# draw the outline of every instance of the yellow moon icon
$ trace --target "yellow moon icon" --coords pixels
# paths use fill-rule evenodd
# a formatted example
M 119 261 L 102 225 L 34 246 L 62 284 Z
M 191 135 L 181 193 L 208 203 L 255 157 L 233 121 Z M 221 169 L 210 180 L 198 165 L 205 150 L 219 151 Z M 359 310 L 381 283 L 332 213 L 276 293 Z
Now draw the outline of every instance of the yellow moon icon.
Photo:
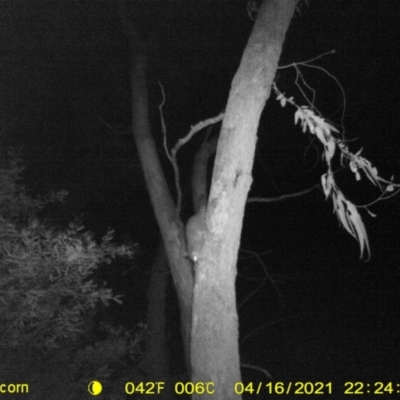
M 88 386 L 88 390 L 90 394 L 95 396 L 100 394 L 102 391 L 102 386 L 100 382 L 96 381 L 91 381 Z

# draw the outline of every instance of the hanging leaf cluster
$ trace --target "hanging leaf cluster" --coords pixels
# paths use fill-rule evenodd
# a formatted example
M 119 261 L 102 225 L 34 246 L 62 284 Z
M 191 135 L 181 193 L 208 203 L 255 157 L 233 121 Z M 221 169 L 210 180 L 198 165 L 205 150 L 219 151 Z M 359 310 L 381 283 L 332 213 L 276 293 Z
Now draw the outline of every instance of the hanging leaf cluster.
M 339 136 L 339 130 L 316 113 L 313 108 L 306 106 L 298 106 L 294 101 L 293 97 L 288 98 L 274 85 L 273 87 L 278 99 L 283 107 L 288 103 L 292 104 L 296 109 L 294 118 L 295 126 L 298 122 L 302 128 L 303 133 L 308 131 L 315 136 L 323 146 L 324 150 L 323 157 L 326 161 L 328 170 L 321 178 L 322 186 L 326 199 L 330 197 L 333 203 L 333 207 L 340 224 L 358 241 L 360 248 L 361 258 L 366 250 L 369 259 L 370 255 L 370 248 L 367 233 L 363 222 L 356 206 L 348 199 L 344 195 L 335 182 L 334 174 L 332 168 L 332 160 L 337 150 L 340 151 L 341 162 L 343 166 L 348 166 L 355 175 L 356 180 L 360 180 L 361 176 L 360 171 L 362 171 L 371 182 L 380 189 L 383 195 L 388 192 L 393 192 L 399 185 L 393 183 L 393 176 L 390 181 L 384 179 L 379 176 L 377 168 L 372 166 L 370 161 L 361 156 L 362 149 L 355 154 L 351 152 L 346 144 Z

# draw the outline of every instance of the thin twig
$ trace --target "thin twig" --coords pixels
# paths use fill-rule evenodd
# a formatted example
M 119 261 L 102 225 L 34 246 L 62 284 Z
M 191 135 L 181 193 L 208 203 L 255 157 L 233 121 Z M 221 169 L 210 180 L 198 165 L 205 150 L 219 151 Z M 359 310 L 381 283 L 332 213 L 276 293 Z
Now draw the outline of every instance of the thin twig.
M 269 371 L 264 368 L 263 368 L 249 364 L 244 363 L 240 363 L 241 367 L 242 367 L 255 370 L 261 373 L 262 373 L 267 376 L 267 378 L 271 379 L 272 380 L 273 378 Z
M 299 192 L 297 192 L 276 197 L 266 197 L 268 198 L 262 197 L 253 197 L 248 199 L 247 202 L 248 203 L 256 202 L 265 203 L 277 202 L 282 201 L 287 199 L 304 195 L 310 192 L 316 188 L 319 187 L 319 184 L 312 187 Z
M 177 199 L 176 202 L 176 208 L 179 216 L 181 208 L 182 202 L 182 193 L 180 185 L 180 176 L 178 164 L 175 156 L 171 156 L 171 154 L 168 148 L 167 139 L 167 131 L 165 121 L 163 114 L 163 108 L 166 99 L 164 89 L 161 83 L 158 81 L 161 89 L 162 97 L 162 101 L 158 108 L 159 108 L 161 124 L 163 135 L 163 144 L 165 152 L 168 158 L 172 165 L 174 172 L 174 176 Z

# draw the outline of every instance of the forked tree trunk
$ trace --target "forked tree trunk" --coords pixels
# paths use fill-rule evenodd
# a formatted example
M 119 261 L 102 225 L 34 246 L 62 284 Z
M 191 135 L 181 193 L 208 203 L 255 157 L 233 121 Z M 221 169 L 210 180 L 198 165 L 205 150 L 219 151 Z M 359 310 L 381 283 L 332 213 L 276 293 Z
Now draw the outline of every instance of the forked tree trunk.
M 204 240 L 195 267 L 195 276 L 191 344 L 192 380 L 196 382 L 213 382 L 215 391 L 213 398 L 224 400 L 239 398 L 234 392 L 235 384 L 241 381 L 238 342 L 238 322 L 235 291 L 236 267 L 245 204 L 252 181 L 252 170 L 256 141 L 257 130 L 261 113 L 270 94 L 271 85 L 275 76 L 286 32 L 296 7 L 298 0 L 266 0 L 259 11 L 251 36 L 244 52 L 240 66 L 233 80 L 219 140 L 205 222 Z M 202 394 L 194 394 L 193 399 L 202 398 Z
M 163 174 L 150 130 L 145 73 L 145 59 L 132 26 L 126 25 L 132 53 L 131 79 L 132 95 L 132 126 L 153 208 L 161 231 L 180 305 L 183 339 L 187 359 L 192 371 L 192 381 L 212 383 L 205 388 L 214 391 L 213 398 L 224 400 L 241 398 L 234 391 L 236 382 L 240 382 L 238 339 L 238 326 L 235 291 L 236 265 L 246 199 L 252 180 L 251 174 L 254 156 L 257 130 L 261 113 L 270 94 L 271 85 L 274 79 L 285 35 L 297 4 L 298 0 L 266 0 L 259 11 L 253 31 L 243 55 L 241 63 L 233 81 L 219 140 L 205 222 L 198 226 L 200 241 L 196 250 L 199 256 L 195 263 L 195 281 L 193 298 L 193 276 L 190 262 L 187 258 L 185 237 L 182 226 Z M 204 396 L 200 387 L 192 397 L 196 399 Z

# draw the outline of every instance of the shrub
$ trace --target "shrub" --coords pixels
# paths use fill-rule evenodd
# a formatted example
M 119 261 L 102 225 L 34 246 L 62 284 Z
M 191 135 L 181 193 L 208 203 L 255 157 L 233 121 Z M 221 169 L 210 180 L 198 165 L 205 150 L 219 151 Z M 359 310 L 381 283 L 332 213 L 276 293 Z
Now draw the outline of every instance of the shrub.
M 98 243 L 80 224 L 72 223 L 65 229 L 56 229 L 39 220 L 38 215 L 48 204 L 65 201 L 66 192 L 52 193 L 47 196 L 35 199 L 28 195 L 20 180 L 22 169 L 19 159 L 12 158 L 9 168 L 0 169 L 0 357 L 0 376 L 20 379 L 22 372 L 26 381 L 31 381 L 37 389 L 37 398 L 52 398 L 53 389 L 58 394 L 55 398 L 76 398 L 77 393 L 83 394 L 86 389 L 84 379 L 97 376 L 108 382 L 122 368 L 135 366 L 139 361 L 142 353 L 141 344 L 145 330 L 143 326 L 136 332 L 129 332 L 124 328 L 101 324 L 102 340 L 93 334 L 93 343 L 89 345 L 81 338 L 87 336 L 100 304 L 107 305 L 111 302 L 122 302 L 109 288 L 97 286 L 91 278 L 95 270 L 104 263 L 110 264 L 115 257 L 133 257 L 134 246 L 120 246 L 112 242 L 113 234 L 110 230 Z M 64 382 L 65 390 L 60 397 L 60 380 Z

